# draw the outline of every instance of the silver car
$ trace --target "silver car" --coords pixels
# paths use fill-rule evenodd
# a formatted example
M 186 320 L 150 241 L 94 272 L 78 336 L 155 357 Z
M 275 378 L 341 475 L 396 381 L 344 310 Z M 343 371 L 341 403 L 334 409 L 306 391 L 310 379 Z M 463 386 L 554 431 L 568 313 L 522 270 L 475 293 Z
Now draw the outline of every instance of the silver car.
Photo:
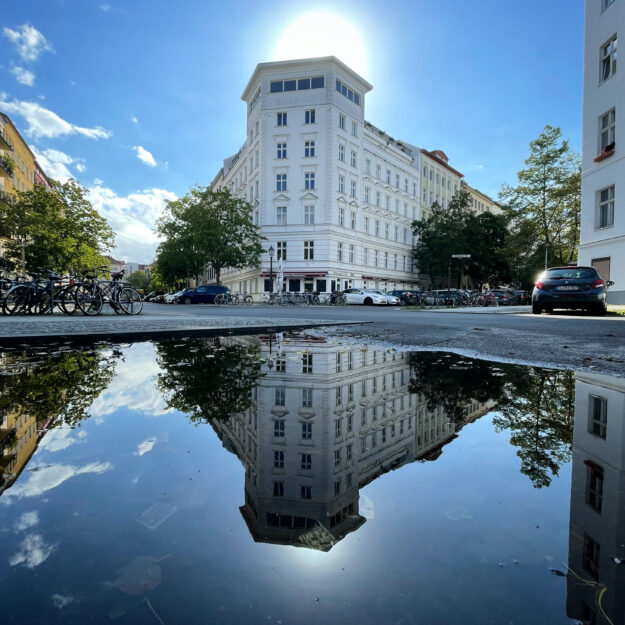
M 344 290 L 343 292 L 346 304 L 379 305 L 383 305 L 387 304 L 386 296 L 380 294 L 375 292 L 357 288 L 353 288 Z
M 399 297 L 390 294 L 379 290 L 373 290 L 370 292 L 379 294 L 385 297 L 386 299 L 386 303 L 389 305 L 400 305 L 401 301 Z

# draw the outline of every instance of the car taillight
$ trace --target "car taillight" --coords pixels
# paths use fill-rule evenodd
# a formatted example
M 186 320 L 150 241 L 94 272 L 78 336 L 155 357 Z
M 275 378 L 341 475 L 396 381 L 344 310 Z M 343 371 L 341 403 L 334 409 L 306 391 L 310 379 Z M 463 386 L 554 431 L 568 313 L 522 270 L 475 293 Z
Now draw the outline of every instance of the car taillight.
M 592 283 L 591 288 L 599 288 L 604 286 L 605 284 L 604 280 L 600 279 L 597 279 Z
M 539 280 L 535 282 L 536 289 L 537 288 L 541 290 L 544 288 L 544 283 L 541 281 Z

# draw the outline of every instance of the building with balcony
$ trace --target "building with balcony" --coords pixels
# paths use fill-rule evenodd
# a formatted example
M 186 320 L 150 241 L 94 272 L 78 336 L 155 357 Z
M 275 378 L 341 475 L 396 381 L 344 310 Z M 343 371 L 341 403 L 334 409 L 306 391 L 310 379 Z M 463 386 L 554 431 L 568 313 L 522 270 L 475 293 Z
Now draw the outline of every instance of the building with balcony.
M 625 31 L 625 4 L 620 0 L 586 0 L 583 106 L 582 153 L 582 199 L 580 241 L 578 252 L 578 264 L 595 266 L 605 280 L 612 280 L 615 284 L 608 292 L 608 303 L 625 304 L 625 151 L 619 142 L 616 130 L 625 128 L 625 78 L 622 70 L 617 73 L 617 47 L 618 35 Z
M 227 189 L 253 206 L 254 221 L 267 239 L 264 247 L 276 251 L 272 264 L 267 253 L 258 268 L 224 271 L 222 281 L 235 290 L 257 294 L 270 289 L 270 265 L 275 279 L 279 264 L 284 278 L 282 288 L 288 291 L 318 290 L 325 291 L 355 287 L 388 289 L 418 287 L 420 278 L 412 262 L 413 235 L 410 223 L 423 215 L 435 200 L 444 208 L 459 189 L 463 175 L 449 164 L 448 156 L 441 150 L 429 151 L 394 138 L 365 119 L 366 96 L 373 86 L 335 57 L 258 64 L 242 95 L 247 107 L 246 141 L 237 154 L 226 159 L 211 185 L 215 190 Z M 204 277 L 209 283 L 215 279 L 210 267 Z

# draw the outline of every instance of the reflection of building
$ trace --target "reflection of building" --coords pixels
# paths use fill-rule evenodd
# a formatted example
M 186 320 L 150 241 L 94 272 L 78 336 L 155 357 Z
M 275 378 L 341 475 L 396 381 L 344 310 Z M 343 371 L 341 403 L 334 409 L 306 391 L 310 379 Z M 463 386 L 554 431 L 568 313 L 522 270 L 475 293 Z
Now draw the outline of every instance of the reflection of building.
M 266 362 L 265 372 L 254 392 L 254 406 L 244 414 L 233 415 L 227 421 L 212 423 L 226 447 L 236 453 L 246 468 L 245 503 L 241 511 L 255 540 L 328 550 L 348 533 L 358 528 L 365 520 L 359 513 L 359 489 L 386 472 L 417 459 L 432 460 L 440 455 L 442 446 L 455 437 L 455 428 L 442 408 L 428 410 L 426 398 L 409 392 L 410 372 L 407 353 L 370 350 L 327 343 L 322 339 L 293 337 L 276 343 L 271 336 L 262 339 L 261 353 Z M 467 422 L 484 412 L 484 404 L 467 405 Z
M 37 422 L 36 417 L 22 414 L 18 411 L 12 411 L 0 417 L 0 494 L 14 482 L 36 449 L 38 439 L 37 432 Z
M 584 623 L 615 624 L 625 622 L 625 605 L 622 594 L 625 589 L 625 564 L 617 564 L 625 555 L 625 380 L 617 378 L 592 374 L 577 374 L 572 474 L 567 615 Z

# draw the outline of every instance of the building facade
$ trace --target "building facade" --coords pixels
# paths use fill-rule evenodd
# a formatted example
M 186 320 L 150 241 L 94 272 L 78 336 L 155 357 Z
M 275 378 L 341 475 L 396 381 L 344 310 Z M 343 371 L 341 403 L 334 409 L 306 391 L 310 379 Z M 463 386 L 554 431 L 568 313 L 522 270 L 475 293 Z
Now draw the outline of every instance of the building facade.
M 615 284 L 608 292 L 608 303 L 625 303 L 625 152 L 616 141 L 616 130 L 625 127 L 625 79 L 622 71 L 617 72 L 617 42 L 619 31 L 625 31 L 625 4 L 620 0 L 586 0 L 583 111 L 582 162 L 582 202 L 580 240 L 578 264 L 595 266 L 606 280 L 612 280 Z
M 236 196 L 247 200 L 254 208 L 254 220 L 266 238 L 265 248 L 274 250 L 273 262 L 266 252 L 259 268 L 223 272 L 223 282 L 235 290 L 257 294 L 268 290 L 280 267 L 284 276 L 283 289 L 290 291 L 316 290 L 325 291 L 355 287 L 388 289 L 417 287 L 420 279 L 412 263 L 411 251 L 414 243 L 411 225 L 435 200 L 445 207 L 460 185 L 462 174 L 450 166 L 443 151 L 428 151 L 395 139 L 365 119 L 365 102 L 372 85 L 333 56 L 313 59 L 258 64 L 241 98 L 247 103 L 247 140 L 238 153 L 227 159 L 211 185 L 217 190 L 228 189 Z M 209 268 L 205 277 L 210 282 L 214 277 Z

